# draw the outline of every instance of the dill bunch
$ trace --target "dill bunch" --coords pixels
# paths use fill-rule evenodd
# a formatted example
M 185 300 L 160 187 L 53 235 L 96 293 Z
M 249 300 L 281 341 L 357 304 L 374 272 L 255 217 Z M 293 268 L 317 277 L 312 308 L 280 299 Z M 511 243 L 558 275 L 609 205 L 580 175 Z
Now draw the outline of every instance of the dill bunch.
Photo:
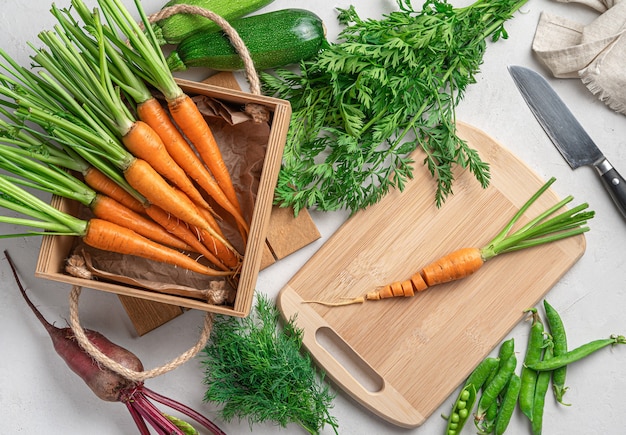
M 414 10 L 409 0 L 397 0 L 399 10 L 385 15 L 380 19 L 361 19 L 353 6 L 339 10 L 338 20 L 344 27 L 337 43 L 327 43 L 315 59 L 301 63 L 296 71 L 283 68 L 261 74 L 264 93 L 290 101 L 293 111 L 276 192 L 276 204 L 293 207 L 297 215 L 299 209 L 313 207 L 326 211 L 344 208 L 354 212 L 376 203 L 393 188 L 401 189 L 412 174 L 411 153 L 419 147 L 425 152 L 424 162 L 437 184 L 435 202 L 439 207 L 452 192 L 454 164 L 470 170 L 483 188 L 489 185 L 489 165 L 456 134 L 455 110 L 469 84 L 473 83 L 483 61 L 487 38 L 494 40 L 508 37 L 503 25 L 527 0 L 479 0 L 467 7 L 455 8 L 444 0 L 428 0 L 420 11 Z
M 316 371 L 308 354 L 302 350 L 302 331 L 294 326 L 294 319 L 284 322 L 283 327 L 279 327 L 279 312 L 275 305 L 265 296 L 258 294 L 253 312 L 249 317 L 216 316 L 209 342 L 202 352 L 202 362 L 205 368 L 205 383 L 208 387 L 203 400 L 223 405 L 219 416 L 227 422 L 235 418 L 248 420 L 251 427 L 254 423 L 273 422 L 284 428 L 290 423 L 296 423 L 312 434 L 318 434 L 327 423 L 337 432 L 337 420 L 329 414 L 334 396 L 323 382 L 324 374 Z

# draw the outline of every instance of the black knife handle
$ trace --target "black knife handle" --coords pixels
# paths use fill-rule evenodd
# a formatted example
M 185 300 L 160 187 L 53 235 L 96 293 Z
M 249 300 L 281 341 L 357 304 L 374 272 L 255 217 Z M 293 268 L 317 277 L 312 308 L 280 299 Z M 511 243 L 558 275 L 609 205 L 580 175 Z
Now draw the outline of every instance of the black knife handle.
M 626 182 L 616 169 L 605 159 L 605 160 L 596 166 L 604 186 L 607 190 L 623 217 L 626 218 Z

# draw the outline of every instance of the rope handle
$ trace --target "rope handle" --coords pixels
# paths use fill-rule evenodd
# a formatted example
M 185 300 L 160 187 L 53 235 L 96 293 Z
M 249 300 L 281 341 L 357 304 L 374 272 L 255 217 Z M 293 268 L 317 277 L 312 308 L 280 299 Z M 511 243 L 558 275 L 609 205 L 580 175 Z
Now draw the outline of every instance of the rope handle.
M 101 365 L 119 374 L 132 381 L 139 382 L 162 375 L 182 365 L 197 355 L 205 345 L 209 338 L 212 328 L 214 315 L 209 312 L 206 313 L 202 329 L 197 343 L 185 352 L 163 365 L 150 370 L 138 371 L 129 369 L 109 357 L 97 348 L 88 338 L 80 323 L 78 303 L 82 288 L 74 284 L 70 293 L 70 325 L 79 345 L 97 361 Z
M 177 4 L 179 5 L 168 6 L 149 16 L 147 20 L 151 23 L 157 22 L 176 14 L 189 14 L 198 15 L 211 20 L 218 24 L 229 38 L 233 46 L 243 61 L 245 69 L 246 76 L 250 86 L 251 93 L 257 95 L 261 95 L 261 87 L 259 78 L 249 51 L 247 47 L 235 29 L 224 18 L 210 10 L 197 6 L 185 4 Z
M 206 312 L 202 329 L 197 343 L 185 352 L 163 365 L 149 370 L 137 371 L 129 369 L 110 358 L 98 349 L 88 338 L 80 323 L 79 314 L 79 300 L 82 288 L 75 285 L 71 290 L 69 299 L 70 311 L 70 325 L 79 345 L 103 366 L 119 374 L 132 381 L 139 382 L 162 375 L 182 365 L 197 355 L 207 342 L 213 325 L 213 314 Z M 236 30 L 223 18 L 211 11 L 201 7 L 184 4 L 180 4 L 164 8 L 148 17 L 148 21 L 153 23 L 179 13 L 200 15 L 213 21 L 220 26 L 229 39 L 244 63 L 246 76 L 250 86 L 251 94 L 261 95 L 261 88 L 260 81 L 248 49 Z M 267 111 L 263 106 L 253 103 L 247 103 L 246 110 L 257 123 L 267 119 Z

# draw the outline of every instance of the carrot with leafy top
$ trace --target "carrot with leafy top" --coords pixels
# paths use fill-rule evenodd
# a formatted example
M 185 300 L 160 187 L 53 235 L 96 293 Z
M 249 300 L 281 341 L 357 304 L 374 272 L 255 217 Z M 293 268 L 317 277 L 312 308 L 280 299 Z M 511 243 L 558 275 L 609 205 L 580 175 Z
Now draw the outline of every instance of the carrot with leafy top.
M 176 124 L 197 150 L 210 170 L 221 189 L 240 215 L 242 210 L 233 185 L 232 179 L 210 127 L 191 98 L 178 86 L 169 70 L 165 57 L 158 43 L 139 1 L 134 1 L 146 31 L 142 30 L 134 19 L 119 0 L 97 0 L 104 14 L 110 22 L 115 22 L 120 31 L 129 41 L 125 41 L 118 38 L 111 41 L 122 50 L 127 58 L 132 59 L 131 65 L 137 70 L 137 74 L 145 79 L 160 91 L 164 95 L 170 112 Z M 73 0 L 73 4 L 81 1 Z
M 139 103 L 137 109 L 139 117 L 153 128 L 159 134 L 170 153 L 180 166 L 184 168 L 191 179 L 195 180 L 202 189 L 221 207 L 234 218 L 237 224 L 242 230 L 242 235 L 245 241 L 250 227 L 243 217 L 241 210 L 237 208 L 225 194 L 213 176 L 206 168 L 198 156 L 189 145 L 178 129 L 171 121 L 163 107 L 157 99 L 153 98 Z
M 19 149 L 0 143 L 0 168 L 21 178 L 14 177 L 7 175 L 0 175 L 13 183 L 39 190 L 77 201 L 91 210 L 95 217 L 112 222 L 130 229 L 145 237 L 169 247 L 191 251 L 191 247 L 145 216 L 134 211 L 113 199 L 109 197 L 98 193 L 68 172 L 59 170 L 34 158 L 30 158 L 20 153 Z
M 144 82 L 131 67 L 128 61 L 113 47 L 111 39 L 116 40 L 117 36 L 108 29 L 104 29 L 106 36 L 104 40 L 95 41 L 80 31 L 69 18 L 69 11 L 64 15 L 57 9 L 53 7 L 53 12 L 66 31 L 71 33 L 75 42 L 81 46 L 86 53 L 92 56 L 96 61 L 98 54 L 99 44 L 104 44 L 107 56 L 111 63 L 109 69 L 110 73 L 131 99 L 137 104 L 136 109 L 138 118 L 150 126 L 160 137 L 166 150 L 176 164 L 185 171 L 190 179 L 195 181 L 216 203 L 232 216 L 240 229 L 242 237 L 246 239 L 249 227 L 241 212 L 240 207 L 233 205 L 232 199 L 226 196 L 211 173 L 180 132 L 158 99 L 154 97 Z M 80 0 L 74 0 L 73 5 L 83 20 L 89 23 L 94 24 L 94 16 Z M 124 53 L 127 57 L 131 55 L 125 46 Z M 206 124 L 205 119 L 197 120 L 192 121 Z M 204 202 L 197 202 L 202 206 L 209 209 Z
M 64 85 L 79 103 L 85 105 L 89 111 L 99 119 L 103 126 L 116 135 L 128 151 L 138 158 L 145 160 L 161 175 L 185 192 L 197 206 L 209 207 L 204 198 L 194 185 L 185 172 L 174 160 L 167 151 L 161 139 L 149 125 L 142 121 L 135 119 L 114 87 L 113 80 L 110 75 L 104 46 L 99 46 L 98 58 L 87 58 L 71 38 L 74 34 L 61 25 L 56 31 L 41 31 L 38 36 L 48 49 L 39 48 L 32 58 L 43 67 L 56 79 Z M 98 15 L 94 13 L 94 31 L 100 39 L 104 38 L 102 27 L 98 20 Z M 80 70 L 81 74 L 76 74 L 74 70 Z
M 141 202 L 131 195 L 118 184 L 95 167 L 91 166 L 82 173 L 85 183 L 96 191 L 106 195 L 129 208 L 137 213 L 144 213 L 145 205 Z
M 8 199 L 0 197 L 0 206 L 34 218 L 29 219 L 0 216 L 0 222 L 10 223 L 44 229 L 53 234 L 79 236 L 88 245 L 94 248 L 121 254 L 137 256 L 159 262 L 174 265 L 198 273 L 209 276 L 231 276 L 233 272 L 216 270 L 174 249 L 166 247 L 150 240 L 125 227 L 97 218 L 86 220 L 80 219 L 58 210 L 12 182 L 5 177 L 0 177 L 0 190 Z M 31 235 L 41 234 L 34 231 Z
M 87 94 L 81 97 L 92 106 L 78 104 L 68 90 L 63 89 L 55 80 L 43 73 L 38 76 L 40 81 L 31 85 L 29 94 L 18 93 L 6 86 L 0 86 L 0 93 L 14 99 L 19 108 L 15 113 L 17 117 L 38 124 L 63 146 L 70 148 L 92 165 L 99 169 L 108 167 L 103 160 L 117 168 L 123 175 L 124 181 L 151 204 L 157 205 L 190 225 L 207 230 L 234 252 L 234 247 L 214 230 L 199 211 L 195 203 L 187 197 L 183 198 L 148 162 L 136 157 L 126 149 L 111 130 L 116 122 L 124 122 L 126 109 L 120 101 L 115 102 L 115 91 L 96 81 L 94 76 L 85 70 L 88 81 L 102 94 L 97 101 L 108 99 L 112 115 L 107 112 L 98 112 L 97 104 L 87 99 Z M 56 95 L 58 99 L 53 103 L 48 102 L 40 94 L 40 88 Z M 64 84 L 75 92 L 87 91 L 89 86 L 78 86 L 69 82 Z M 42 60 L 47 58 L 40 48 L 39 55 L 32 58 Z M 58 81 L 63 83 L 64 75 L 55 70 Z M 88 64 L 81 62 L 82 70 L 88 69 Z M 55 69 L 54 63 L 46 64 L 48 69 Z M 54 113 L 63 111 L 62 118 Z M 107 119 L 112 116 L 118 120 Z
M 500 232 L 488 244 L 481 248 L 472 247 L 459 249 L 448 254 L 431 263 L 407 280 L 393 282 L 359 297 L 351 298 L 338 302 L 330 302 L 314 300 L 303 301 L 307 303 L 317 303 L 329 306 L 339 306 L 365 302 L 367 300 L 377 300 L 398 297 L 410 297 L 431 287 L 464 278 L 478 271 L 487 261 L 500 254 L 519 250 L 559 240 L 581 234 L 589 230 L 585 223 L 594 216 L 594 211 L 586 211 L 588 204 L 584 203 L 571 209 L 559 212 L 564 206 L 573 200 L 573 196 L 568 196 L 534 218 L 520 228 L 510 233 L 513 227 L 526 211 L 556 180 L 553 176 L 527 201 Z
M 20 132 L 15 132 L 12 139 L 3 138 L 2 142 L 9 142 L 12 146 L 0 144 L 0 167 L 31 181 L 17 180 L 22 184 L 79 202 L 91 209 L 96 217 L 127 227 L 148 238 L 170 247 L 201 254 L 221 269 L 228 270 L 238 267 L 238 258 L 232 254 L 224 255 L 228 268 L 203 242 L 200 237 L 209 238 L 198 230 L 194 233 L 188 226 L 159 207 L 148 203 L 145 199 L 141 202 L 137 199 L 138 193 L 131 194 L 127 192 L 128 187 L 106 175 L 96 168 L 74 156 L 53 152 L 48 143 L 39 142 L 35 136 L 28 136 Z M 75 170 L 83 175 L 84 184 L 68 172 L 54 169 L 54 166 Z M 6 123 L 2 126 L 6 129 L 12 128 Z M 222 252 L 229 251 L 224 247 Z M 207 219 L 212 216 L 206 214 Z M 148 219 L 146 214 L 153 219 Z

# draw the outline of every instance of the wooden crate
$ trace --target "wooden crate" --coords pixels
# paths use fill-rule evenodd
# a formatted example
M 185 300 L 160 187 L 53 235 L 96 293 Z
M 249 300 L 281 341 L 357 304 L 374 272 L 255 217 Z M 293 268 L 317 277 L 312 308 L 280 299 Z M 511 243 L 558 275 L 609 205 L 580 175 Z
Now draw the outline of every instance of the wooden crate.
M 75 241 L 73 237 L 44 236 L 35 273 L 38 277 L 93 289 L 116 293 L 122 297 L 137 298 L 159 304 L 196 309 L 241 317 L 247 316 L 251 309 L 257 277 L 262 264 L 267 263 L 267 249 L 266 240 L 272 208 L 274 189 L 280 165 L 291 113 L 291 109 L 288 102 L 274 98 L 249 94 L 241 91 L 208 84 L 183 80 L 177 80 L 182 89 L 190 95 L 205 95 L 228 104 L 243 105 L 250 103 L 259 104 L 267 108 L 270 114 L 270 131 L 251 220 L 249 239 L 246 245 L 243 262 L 235 299 L 233 305 L 213 305 L 200 300 L 147 290 L 142 288 L 110 282 L 77 278 L 64 272 L 66 260 Z M 70 212 L 75 211 L 77 206 L 64 198 L 54 197 L 51 203 L 57 208 Z

